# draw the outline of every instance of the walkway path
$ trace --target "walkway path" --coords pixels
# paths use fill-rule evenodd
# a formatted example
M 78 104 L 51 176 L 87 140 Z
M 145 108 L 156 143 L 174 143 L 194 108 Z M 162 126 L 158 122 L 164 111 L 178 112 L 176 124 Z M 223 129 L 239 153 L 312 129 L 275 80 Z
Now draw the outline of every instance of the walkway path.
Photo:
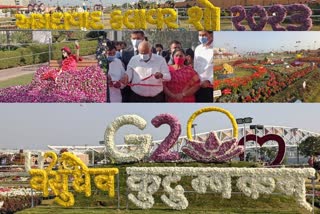
M 44 65 L 48 65 L 48 63 L 41 63 L 43 64 L 38 64 L 23 66 L 12 68 L 4 69 L 0 70 L 0 81 L 2 81 L 17 77 L 28 74 L 36 73 L 34 72 L 40 67 Z M 87 59 L 95 59 L 95 55 L 91 55 L 87 56 L 83 56 L 84 60 Z

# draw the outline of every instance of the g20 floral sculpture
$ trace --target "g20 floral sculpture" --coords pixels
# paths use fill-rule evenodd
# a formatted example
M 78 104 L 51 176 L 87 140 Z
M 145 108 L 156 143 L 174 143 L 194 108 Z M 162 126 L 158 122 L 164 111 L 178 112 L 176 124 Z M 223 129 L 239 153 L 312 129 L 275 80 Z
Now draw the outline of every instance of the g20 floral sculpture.
M 184 153 L 193 159 L 200 162 L 222 162 L 230 160 L 243 152 L 243 146 L 238 146 L 236 138 L 238 133 L 238 128 L 234 118 L 231 113 L 221 108 L 215 107 L 208 107 L 196 111 L 190 118 L 187 125 L 187 131 L 188 139 L 186 143 L 187 145 L 182 150 Z M 178 120 L 175 116 L 168 114 L 161 114 L 152 119 L 152 123 L 156 128 L 164 124 L 168 124 L 171 129 L 169 134 L 159 146 L 150 155 L 152 139 L 151 135 L 129 135 L 125 137 L 125 143 L 133 144 L 136 149 L 135 151 L 125 152 L 120 152 L 115 148 L 114 137 L 116 131 L 122 126 L 128 124 L 134 125 L 143 130 L 147 123 L 140 117 L 136 115 L 124 115 L 117 118 L 106 128 L 105 136 L 106 150 L 109 156 L 109 158 L 116 162 L 135 162 L 140 161 L 149 157 L 149 160 L 156 162 L 169 162 L 181 160 L 179 153 L 170 151 L 171 148 L 177 143 L 181 130 L 181 126 Z M 204 112 L 208 112 L 211 111 L 216 111 L 224 113 L 228 116 L 232 123 L 234 130 L 234 138 L 229 141 L 224 142 L 220 142 L 214 133 L 211 133 L 205 143 L 196 141 L 193 141 L 191 133 L 191 126 L 194 119 L 200 114 Z

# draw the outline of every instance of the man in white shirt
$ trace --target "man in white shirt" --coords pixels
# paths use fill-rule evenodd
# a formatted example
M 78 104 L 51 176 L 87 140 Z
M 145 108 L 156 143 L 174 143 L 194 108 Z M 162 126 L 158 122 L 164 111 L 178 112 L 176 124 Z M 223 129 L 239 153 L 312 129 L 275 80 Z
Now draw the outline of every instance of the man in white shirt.
M 163 81 L 171 81 L 171 76 L 168 67 L 164 58 L 152 53 L 152 47 L 150 43 L 146 41 L 142 41 L 138 47 L 139 54 L 132 57 L 127 67 L 127 70 L 124 77 L 122 81 L 125 85 L 126 84 L 130 83 L 132 92 L 133 92 L 130 97 L 129 102 L 163 102 L 165 101 L 163 89 Z
M 116 47 L 112 45 L 107 48 L 106 55 L 107 59 L 109 63 L 108 80 L 108 84 L 110 92 L 110 102 L 115 102 L 119 103 L 122 102 L 121 88 L 125 87 L 123 86 L 125 85 L 121 85 L 120 81 L 123 76 L 124 76 L 125 70 L 121 61 L 121 60 L 116 57 Z
M 141 42 L 145 40 L 145 35 L 143 31 L 132 31 L 130 35 L 131 41 L 131 46 L 128 48 L 122 51 L 122 54 L 121 59 L 124 65 L 125 69 L 127 69 L 127 66 L 129 62 L 133 56 L 138 55 L 138 46 Z M 122 89 L 122 101 L 124 102 L 128 102 L 132 92 L 129 86 Z
M 196 102 L 213 102 L 213 87 L 212 89 L 213 81 L 213 55 L 214 57 L 213 48 L 213 32 L 211 31 L 199 31 L 199 40 L 201 44 L 196 47 L 194 55 L 194 68 L 198 74 L 200 78 L 201 83 L 200 88 L 197 92 L 196 95 Z

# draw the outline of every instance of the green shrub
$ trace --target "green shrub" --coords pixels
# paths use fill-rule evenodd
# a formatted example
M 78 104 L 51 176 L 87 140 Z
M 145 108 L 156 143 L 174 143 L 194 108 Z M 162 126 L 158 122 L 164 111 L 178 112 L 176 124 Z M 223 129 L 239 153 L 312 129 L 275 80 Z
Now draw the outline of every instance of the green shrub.
M 0 69 L 4 69 L 9 68 L 20 66 L 35 64 L 49 62 L 49 55 L 48 51 L 49 49 L 47 44 L 34 44 L 26 47 L 21 47 L 15 50 L 7 51 L 0 51 Z M 95 54 L 96 49 L 97 45 L 97 40 L 91 41 L 80 41 L 80 56 L 84 56 L 88 55 Z M 75 51 L 74 43 L 56 43 L 52 45 L 51 59 L 61 59 L 61 49 L 65 46 L 69 46 L 74 54 Z

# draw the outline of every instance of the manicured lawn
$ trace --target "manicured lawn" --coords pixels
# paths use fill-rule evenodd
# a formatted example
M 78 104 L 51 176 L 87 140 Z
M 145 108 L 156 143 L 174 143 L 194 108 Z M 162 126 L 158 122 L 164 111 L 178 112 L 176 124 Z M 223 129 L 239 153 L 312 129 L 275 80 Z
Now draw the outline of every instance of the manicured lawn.
M 34 74 L 25 74 L 27 75 L 23 75 L 15 78 L 7 79 L 9 80 L 0 81 L 0 88 L 4 88 L 12 86 L 22 85 L 26 85 L 30 83 L 31 83 L 32 77 L 33 79 Z

